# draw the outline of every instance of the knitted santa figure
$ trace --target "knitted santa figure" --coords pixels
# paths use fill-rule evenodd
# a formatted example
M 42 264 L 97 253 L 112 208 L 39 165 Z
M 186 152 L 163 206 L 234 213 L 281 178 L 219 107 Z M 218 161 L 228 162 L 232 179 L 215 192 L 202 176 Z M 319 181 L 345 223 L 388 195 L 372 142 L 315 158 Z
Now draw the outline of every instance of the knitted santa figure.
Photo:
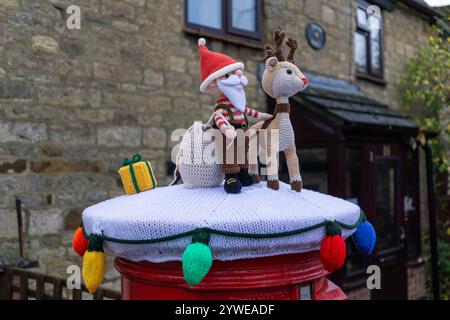
M 258 121 L 266 120 L 273 117 L 266 113 L 259 112 L 246 106 L 246 98 L 244 88 L 249 82 L 243 73 L 244 64 L 236 61 L 230 57 L 221 53 L 214 52 L 207 49 L 205 39 L 201 38 L 198 41 L 200 56 L 201 78 L 200 91 L 214 94 L 217 98 L 214 110 L 214 127 L 219 129 L 223 136 L 221 143 L 223 150 L 221 169 L 225 176 L 224 188 L 227 193 L 239 193 L 243 186 L 248 186 L 253 184 L 253 179 L 248 173 L 248 137 L 241 139 L 237 139 L 237 131 L 240 132 L 246 131 L 248 126 L 248 117 L 254 118 Z

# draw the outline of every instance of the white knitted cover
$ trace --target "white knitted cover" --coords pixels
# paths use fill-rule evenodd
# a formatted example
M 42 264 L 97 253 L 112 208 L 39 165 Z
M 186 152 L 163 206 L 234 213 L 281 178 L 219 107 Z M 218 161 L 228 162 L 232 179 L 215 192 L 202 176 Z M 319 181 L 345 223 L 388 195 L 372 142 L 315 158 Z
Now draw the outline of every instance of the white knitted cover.
M 224 179 L 224 174 L 221 172 L 220 167 L 215 158 L 215 148 L 210 150 L 213 152 L 204 151 L 209 146 L 215 146 L 211 139 L 202 139 L 208 132 L 203 133 L 203 127 L 201 122 L 195 122 L 186 132 L 181 142 L 178 157 L 178 168 L 185 187 L 190 188 L 203 188 L 220 186 Z
M 275 191 L 267 188 L 264 182 L 254 186 L 244 188 L 240 194 L 227 194 L 221 187 L 215 188 L 187 189 L 180 185 L 165 187 L 160 187 L 137 194 L 121 196 L 89 207 L 84 210 L 82 220 L 87 234 L 95 233 L 121 239 L 150 239 L 173 235 L 202 227 L 208 227 L 221 230 L 246 233 L 278 233 L 307 227 L 325 220 L 336 220 L 348 224 L 356 223 L 360 215 L 360 208 L 356 205 L 344 200 L 304 189 L 300 194 L 290 190 L 290 186 L 280 182 L 280 191 Z M 222 260 L 230 260 L 277 255 L 282 254 L 306 252 L 319 249 L 321 240 L 325 237 L 324 227 L 298 235 L 269 239 L 251 239 L 211 235 L 210 246 L 215 259 Z M 121 244 L 105 241 L 104 246 L 114 254 L 135 261 L 145 260 L 155 262 L 180 260 L 185 249 L 191 242 L 191 237 L 154 244 Z M 343 236 L 347 237 L 355 231 L 343 229 Z

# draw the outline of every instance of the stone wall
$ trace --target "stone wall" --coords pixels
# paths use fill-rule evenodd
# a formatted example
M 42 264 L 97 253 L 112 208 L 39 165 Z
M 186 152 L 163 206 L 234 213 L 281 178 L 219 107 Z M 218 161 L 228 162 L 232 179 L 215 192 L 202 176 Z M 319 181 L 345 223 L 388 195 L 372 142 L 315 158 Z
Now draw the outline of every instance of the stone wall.
M 68 264 L 82 261 L 72 253 L 70 246 L 71 237 L 80 220 L 81 212 L 86 206 L 123 193 L 117 172 L 122 159 L 138 151 L 154 165 L 159 182 L 164 186 L 170 179 L 166 168 L 172 145 L 170 138 L 173 129 L 189 127 L 194 120 L 207 120 L 212 112 L 214 98 L 199 92 L 199 60 L 196 37 L 183 33 L 183 1 L 130 0 L 116 1 L 82 0 L 77 2 L 82 12 L 81 30 L 69 30 L 65 28 L 65 10 L 72 1 L 14 0 L 1 0 L 0 6 L 0 252 L 17 252 L 17 231 L 13 197 L 19 197 L 23 201 L 27 257 L 39 259 L 42 271 L 63 275 Z M 265 101 L 256 79 L 257 51 L 216 41 L 208 41 L 208 47 L 238 58 L 245 63 L 250 84 L 248 91 L 249 103 L 265 110 Z M 116 276 L 110 265 L 108 279 Z
M 81 30 L 66 30 L 65 25 L 65 10 L 72 0 L 1 0 L 0 8 L 0 252 L 17 252 L 16 221 L 13 198 L 19 197 L 24 205 L 26 256 L 40 261 L 42 271 L 63 276 L 68 263 L 82 264 L 80 258 L 74 255 L 70 247 L 71 236 L 79 223 L 82 210 L 89 205 L 123 193 L 117 170 L 122 159 L 138 151 L 154 165 L 158 179 L 164 186 L 170 179 L 166 169 L 173 143 L 169 140 L 174 129 L 188 127 L 195 120 L 207 120 L 211 114 L 213 98 L 199 92 L 199 70 L 197 38 L 184 33 L 184 1 L 130 0 L 115 1 L 97 0 L 78 0 L 82 13 Z M 302 69 L 358 82 L 369 95 L 398 109 L 399 93 L 395 85 L 405 58 L 413 56 L 430 28 L 421 17 L 400 5 L 394 12 L 385 14 L 385 52 L 386 86 L 354 79 L 352 38 L 354 27 L 353 0 L 322 1 L 318 0 L 266 0 L 264 11 L 265 41 L 270 40 L 274 29 L 283 28 L 299 40 L 301 49 L 297 51 L 297 61 Z M 265 99 L 256 75 L 261 50 L 208 38 L 208 48 L 233 56 L 245 63 L 250 84 L 247 93 L 250 104 L 261 110 L 266 110 Z M 327 32 L 327 47 L 316 52 L 307 45 L 304 35 L 306 24 L 313 21 L 323 24 Z M 117 275 L 109 265 L 107 279 L 116 279 Z

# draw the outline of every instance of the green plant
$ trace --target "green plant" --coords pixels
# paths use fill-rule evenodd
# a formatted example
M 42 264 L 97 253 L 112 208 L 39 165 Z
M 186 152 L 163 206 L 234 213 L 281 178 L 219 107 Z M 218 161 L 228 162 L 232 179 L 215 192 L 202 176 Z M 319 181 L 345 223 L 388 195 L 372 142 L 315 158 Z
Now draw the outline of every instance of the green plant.
M 450 243 L 446 241 L 438 241 L 439 263 L 440 270 L 439 274 L 440 278 L 440 298 L 443 300 L 450 300 Z M 432 289 L 431 268 L 431 264 L 427 262 L 427 274 L 426 278 L 427 296 L 428 300 L 432 298 Z M 429 240 L 429 236 L 427 235 L 423 237 L 423 253 L 425 257 L 429 260 L 430 250 Z
M 450 107 L 449 103 L 450 93 L 450 61 L 449 38 L 442 37 L 442 31 L 436 29 L 437 35 L 428 37 L 428 44 L 420 49 L 417 57 L 409 60 L 406 64 L 404 72 L 400 81 L 400 85 L 403 91 L 403 104 L 409 111 L 413 108 L 417 111 L 424 111 L 423 113 L 415 117 L 418 124 L 428 131 L 438 133 L 436 138 L 429 139 L 429 144 L 432 149 L 434 166 L 439 172 L 448 172 L 450 165 L 450 158 L 448 150 L 450 139 Z
M 438 190 L 440 185 L 447 183 L 447 178 L 442 179 L 443 174 L 449 172 L 450 166 L 450 107 L 449 103 L 450 97 L 450 53 L 449 38 L 445 38 L 442 31 L 436 27 L 436 34 L 428 38 L 428 44 L 419 49 L 418 56 L 407 61 L 403 74 L 399 83 L 403 93 L 403 105 L 409 112 L 415 119 L 420 126 L 428 132 L 437 133 L 435 137 L 427 139 L 433 154 L 433 162 Z M 450 244 L 446 235 L 449 224 L 446 212 L 447 202 L 441 193 L 438 204 L 439 232 L 438 246 L 440 270 L 441 299 L 450 299 Z M 430 254 L 429 249 L 429 239 L 428 234 L 423 240 L 423 255 L 428 259 Z M 427 283 L 428 297 L 431 297 L 431 266 L 428 262 Z

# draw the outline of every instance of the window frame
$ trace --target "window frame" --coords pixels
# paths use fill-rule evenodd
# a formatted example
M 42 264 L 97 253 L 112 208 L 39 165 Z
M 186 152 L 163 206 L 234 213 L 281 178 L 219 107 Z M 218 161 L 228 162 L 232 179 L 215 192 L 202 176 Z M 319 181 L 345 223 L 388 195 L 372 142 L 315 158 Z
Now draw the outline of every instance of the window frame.
M 232 22 L 233 16 L 232 12 L 232 8 L 233 0 L 221 0 L 227 4 L 226 10 L 227 20 L 227 24 L 226 28 L 228 33 L 236 36 L 248 38 L 256 40 L 262 40 L 262 0 L 255 0 L 255 30 L 254 32 L 233 27 Z
M 202 25 L 190 22 L 188 17 L 189 1 L 191 0 L 184 0 L 184 6 L 185 27 L 200 32 L 206 32 L 211 35 L 217 35 L 223 38 L 240 39 L 258 43 L 261 43 L 263 39 L 263 0 L 255 0 L 255 24 L 256 28 L 255 32 L 240 29 L 232 26 L 232 0 L 221 0 L 221 29 L 217 29 Z
M 384 19 L 382 11 L 380 17 L 379 43 L 380 51 L 380 71 L 374 71 L 372 67 L 372 54 L 371 33 L 370 29 L 358 23 L 358 9 L 362 9 L 366 12 L 369 5 L 371 4 L 363 0 L 356 0 L 356 13 L 355 17 L 356 29 L 354 32 L 354 50 L 356 50 L 355 34 L 357 33 L 363 35 L 366 40 L 366 72 L 361 72 L 355 66 L 355 72 L 357 77 L 363 78 L 377 82 L 384 83 Z M 354 51 L 354 62 L 356 65 L 355 53 Z
M 347 193 L 350 181 L 347 176 L 349 169 L 349 164 L 351 164 L 351 150 L 357 150 L 360 154 L 360 168 L 359 172 L 361 179 L 360 193 L 357 205 L 362 208 L 365 204 L 364 195 L 364 186 L 367 181 L 366 171 L 365 164 L 365 150 L 364 145 L 360 144 L 348 144 L 344 146 L 345 181 L 345 199 L 349 201 L 349 196 Z M 351 238 L 346 238 L 347 252 L 347 256 L 345 264 L 345 269 L 346 275 L 348 279 L 357 279 L 361 277 L 365 272 L 365 267 L 369 264 L 367 257 L 363 257 L 358 251 L 353 242 Z M 354 263 L 356 268 L 352 270 L 349 270 L 349 266 L 353 259 L 355 259 Z
M 410 148 L 406 148 L 404 161 L 404 165 L 407 171 L 413 173 L 404 177 L 405 181 L 405 196 L 409 196 L 413 199 L 414 210 L 408 212 L 405 224 L 406 235 L 405 242 L 407 245 L 407 260 L 412 261 L 416 260 L 422 255 L 421 232 L 420 209 L 420 196 L 418 191 L 420 183 L 419 180 L 419 164 L 418 166 L 419 149 Z M 413 242 L 414 247 L 412 251 L 410 248 L 410 242 L 408 238 L 413 237 Z M 411 226 L 411 230 L 408 228 Z

